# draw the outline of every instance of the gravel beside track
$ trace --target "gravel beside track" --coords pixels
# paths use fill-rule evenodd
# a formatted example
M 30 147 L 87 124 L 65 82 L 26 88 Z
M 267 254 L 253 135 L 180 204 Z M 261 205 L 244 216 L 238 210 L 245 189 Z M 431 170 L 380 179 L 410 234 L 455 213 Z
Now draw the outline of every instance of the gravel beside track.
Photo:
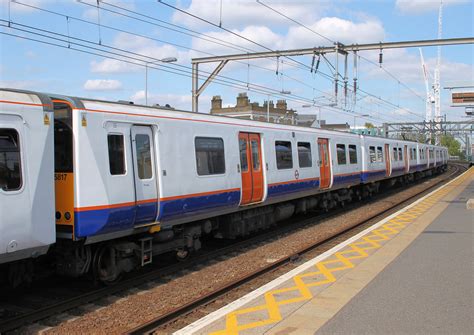
M 247 283 L 175 321 L 168 324 L 157 330 L 157 333 L 170 333 L 221 307 L 297 266 L 306 259 L 312 258 L 362 230 L 375 221 L 361 223 L 390 208 L 392 212 L 398 210 L 394 206 L 442 181 L 456 169 L 452 164 L 447 173 L 421 182 L 409 188 L 398 188 L 395 193 L 370 203 L 357 203 L 349 210 L 341 214 L 326 219 L 314 218 L 312 224 L 252 246 L 243 251 L 218 258 L 202 267 L 194 266 L 175 275 L 170 276 L 163 281 L 155 281 L 132 290 L 124 297 L 110 297 L 101 308 L 93 308 L 89 311 L 85 311 L 82 316 L 64 321 L 58 321 L 57 325 L 42 332 L 46 334 L 118 334 L 126 332 L 206 294 L 226 284 L 269 265 L 283 258 L 296 253 L 305 246 L 325 241 L 359 223 L 359 226 L 319 246 L 298 259 Z M 385 217 L 391 213 L 384 213 Z

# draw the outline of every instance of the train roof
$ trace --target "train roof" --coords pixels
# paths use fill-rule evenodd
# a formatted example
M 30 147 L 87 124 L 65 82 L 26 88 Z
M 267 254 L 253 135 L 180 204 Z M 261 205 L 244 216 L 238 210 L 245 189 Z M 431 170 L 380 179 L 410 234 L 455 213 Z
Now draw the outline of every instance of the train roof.
M 57 99 L 66 101 L 79 110 L 92 110 L 92 106 L 98 107 L 113 106 L 113 108 L 119 107 L 127 107 L 127 111 L 119 111 L 128 114 L 144 115 L 143 111 L 148 111 L 145 115 L 154 116 L 156 112 L 163 113 L 165 117 L 180 120 L 188 120 L 205 121 L 220 124 L 229 124 L 254 127 L 258 125 L 262 128 L 314 133 L 316 132 L 330 135 L 330 134 L 347 137 L 359 137 L 377 139 L 383 139 L 387 141 L 396 142 L 402 141 L 434 146 L 434 145 L 407 140 L 403 140 L 369 135 L 356 134 L 342 131 L 283 124 L 269 123 L 265 121 L 241 119 L 222 115 L 213 115 L 205 113 L 199 113 L 163 106 L 148 106 L 134 103 L 127 101 L 112 101 L 64 95 L 14 89 L 0 88 L 0 91 L 19 93 L 38 96 L 43 103 L 47 97 L 53 100 Z M 112 110 L 100 110 L 106 112 Z

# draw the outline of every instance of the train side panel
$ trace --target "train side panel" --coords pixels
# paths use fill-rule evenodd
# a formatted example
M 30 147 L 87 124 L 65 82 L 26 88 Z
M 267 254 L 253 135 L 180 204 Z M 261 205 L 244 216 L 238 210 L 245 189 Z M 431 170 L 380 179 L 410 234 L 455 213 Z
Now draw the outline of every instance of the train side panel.
M 0 263 L 8 262 L 38 256 L 47 252 L 49 246 L 55 242 L 54 207 L 54 135 L 53 131 L 54 117 L 49 99 L 35 94 L 0 90 Z

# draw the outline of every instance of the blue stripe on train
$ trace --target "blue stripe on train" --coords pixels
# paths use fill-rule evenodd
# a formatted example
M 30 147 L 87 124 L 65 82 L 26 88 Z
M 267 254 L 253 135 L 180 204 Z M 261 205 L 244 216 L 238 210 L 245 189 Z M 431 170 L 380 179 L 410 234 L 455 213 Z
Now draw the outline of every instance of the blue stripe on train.
M 140 223 L 153 222 L 156 215 L 157 205 L 156 203 L 148 203 L 140 205 L 139 217 L 136 217 L 136 206 L 125 206 L 113 208 L 108 208 L 95 210 L 81 211 L 75 211 L 75 223 L 74 225 L 76 237 L 84 237 L 129 229 L 133 228 L 134 225 Z
M 238 191 L 225 192 L 216 194 L 171 200 L 160 202 L 160 215 L 159 220 L 169 220 L 178 217 L 183 217 L 195 215 L 214 209 L 224 209 L 224 208 L 237 206 L 240 202 L 240 190 Z
M 289 194 L 302 191 L 306 191 L 315 188 L 319 188 L 319 180 L 315 179 L 313 180 L 309 180 L 289 183 L 273 185 L 269 185 L 268 192 L 268 197 L 275 197 Z
M 357 183 L 357 184 L 360 183 L 361 174 L 357 173 L 356 174 L 346 175 L 339 175 L 334 176 L 334 178 L 333 185 L 337 185 L 344 184 L 351 185 Z

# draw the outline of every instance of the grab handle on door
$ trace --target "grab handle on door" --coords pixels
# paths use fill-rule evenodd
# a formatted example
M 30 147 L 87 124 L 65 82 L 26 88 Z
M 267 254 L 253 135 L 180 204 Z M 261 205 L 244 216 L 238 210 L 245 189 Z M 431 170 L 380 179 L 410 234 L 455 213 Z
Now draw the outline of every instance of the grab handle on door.
M 237 172 L 240 173 L 240 166 L 241 165 L 237 164 Z

